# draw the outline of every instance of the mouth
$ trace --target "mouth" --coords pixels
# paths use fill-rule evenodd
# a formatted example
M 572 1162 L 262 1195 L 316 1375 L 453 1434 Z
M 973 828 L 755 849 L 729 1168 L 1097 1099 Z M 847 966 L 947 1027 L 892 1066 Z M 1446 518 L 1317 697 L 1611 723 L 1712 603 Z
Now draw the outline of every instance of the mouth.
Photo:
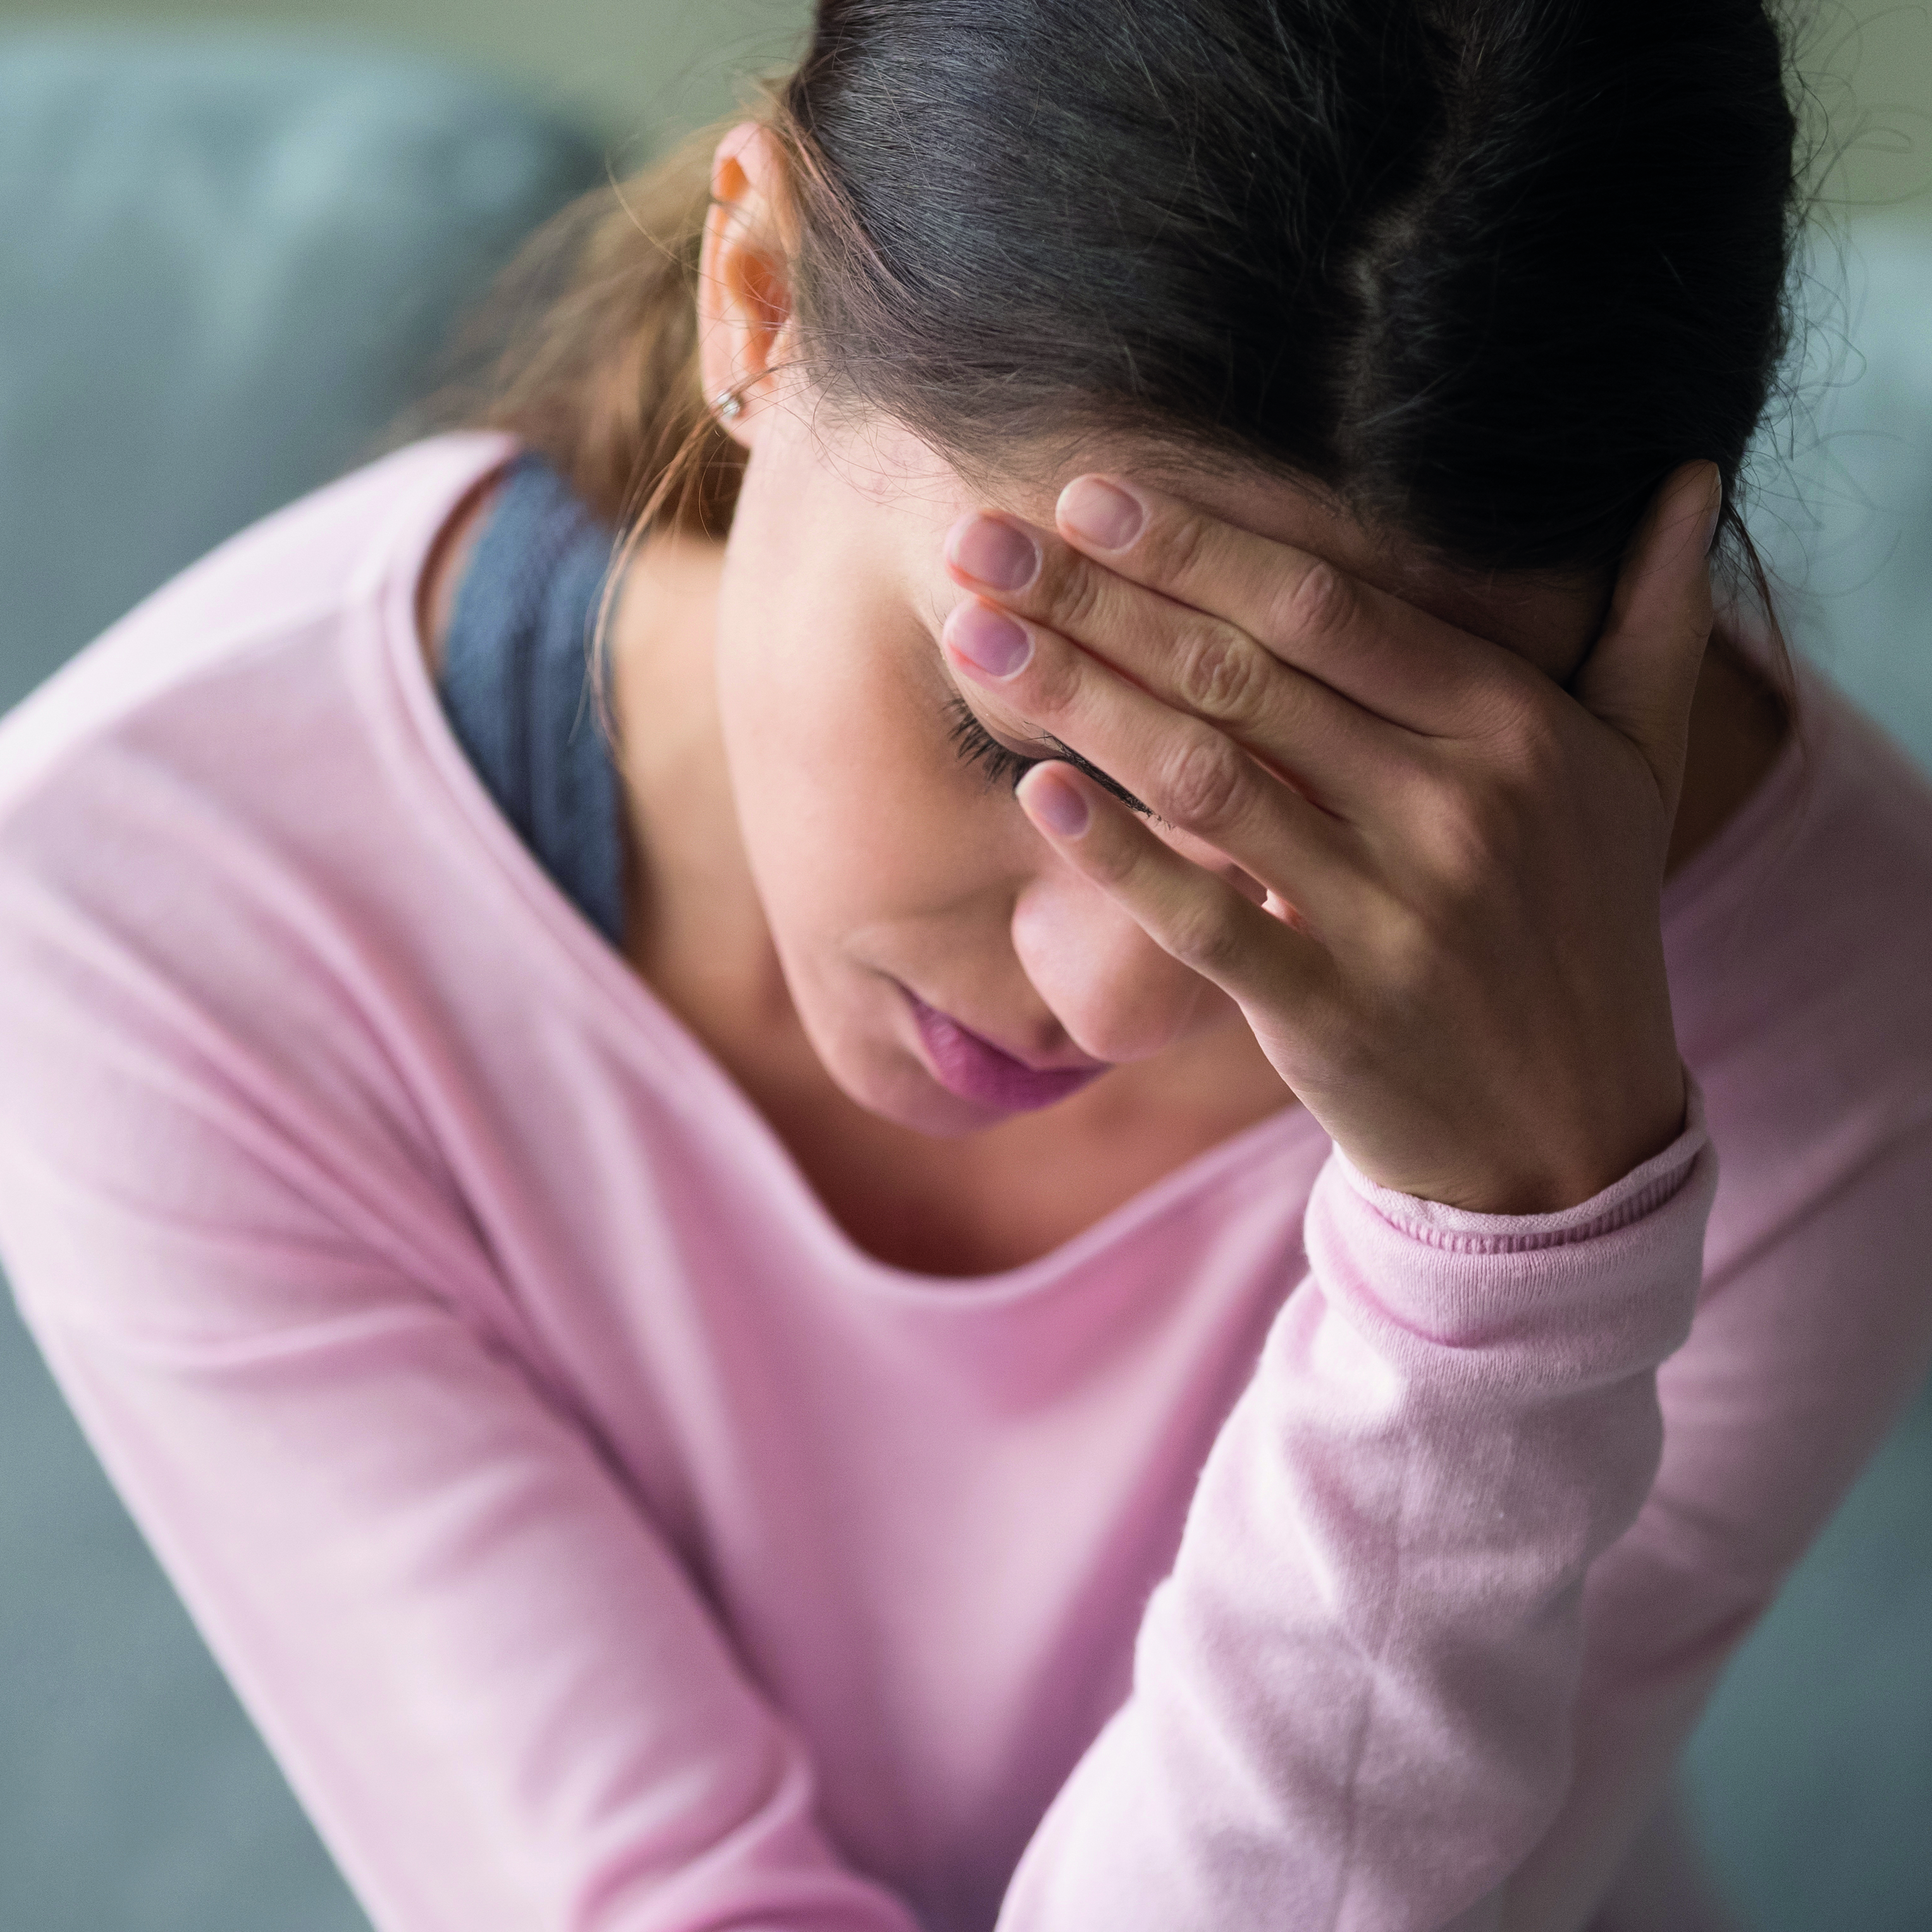
M 940 1084 L 956 1095 L 992 1110 L 1008 1114 L 1037 1110 L 1070 1096 L 1109 1070 L 1106 1062 L 1070 1068 L 1036 1068 L 1013 1056 L 901 987 L 912 1012 L 929 1070 Z

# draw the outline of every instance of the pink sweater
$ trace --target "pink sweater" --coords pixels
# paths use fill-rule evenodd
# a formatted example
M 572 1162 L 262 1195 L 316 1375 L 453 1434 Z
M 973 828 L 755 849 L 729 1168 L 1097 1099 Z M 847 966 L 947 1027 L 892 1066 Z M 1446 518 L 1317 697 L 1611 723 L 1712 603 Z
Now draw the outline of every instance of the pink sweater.
M 1478 1217 L 1377 1190 L 1292 1109 L 1201 1156 L 1042 1260 L 981 1280 L 922 1278 L 854 1250 L 742 1096 L 535 866 L 463 760 L 419 659 L 412 599 L 430 535 L 502 441 L 462 436 L 406 450 L 236 538 L 118 626 L 0 730 L 0 1251 L 47 1356 L 110 1468 L 379 1926 L 410 1932 L 1250 1932 L 1582 1926 L 1603 1900 L 1720 1667 L 1932 1364 L 1932 796 L 1875 731 L 1809 680 L 1810 740 L 1668 890 L 1666 932 L 1682 1045 L 1702 1095 L 1678 1142 L 1592 1202 L 1546 1218 Z

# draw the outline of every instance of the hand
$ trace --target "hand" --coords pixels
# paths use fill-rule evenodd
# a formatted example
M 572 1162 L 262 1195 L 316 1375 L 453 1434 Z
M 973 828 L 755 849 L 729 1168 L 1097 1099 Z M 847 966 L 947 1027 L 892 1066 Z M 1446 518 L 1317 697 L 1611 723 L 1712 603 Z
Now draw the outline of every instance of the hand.
M 1146 803 L 1167 830 L 1160 834 L 1071 764 L 1049 761 L 1028 772 L 1018 793 L 1028 818 L 1069 864 L 1115 898 L 1160 946 L 1237 1002 L 1270 1064 L 1364 1174 L 1388 1188 L 1481 1212 L 1548 1212 L 1587 1198 L 1664 1147 L 1682 1130 L 1685 1097 L 1663 958 L 1658 903 L 1698 670 L 1712 621 L 1706 554 L 1720 496 L 1714 465 L 1678 470 L 1654 502 L 1618 580 L 1606 626 L 1568 689 L 1521 658 L 1346 575 L 1320 559 L 1225 524 L 1169 495 L 1135 484 L 1139 526 L 1111 548 L 1079 533 L 1069 515 L 1102 479 L 1079 478 L 1060 496 L 1058 535 L 1029 530 L 1040 566 L 1022 589 L 994 591 L 953 564 L 955 579 L 974 592 L 948 616 L 944 648 L 957 673 L 1030 738 L 1058 740 Z M 1019 622 L 1032 647 L 1018 667 L 994 676 L 966 653 L 995 607 Z

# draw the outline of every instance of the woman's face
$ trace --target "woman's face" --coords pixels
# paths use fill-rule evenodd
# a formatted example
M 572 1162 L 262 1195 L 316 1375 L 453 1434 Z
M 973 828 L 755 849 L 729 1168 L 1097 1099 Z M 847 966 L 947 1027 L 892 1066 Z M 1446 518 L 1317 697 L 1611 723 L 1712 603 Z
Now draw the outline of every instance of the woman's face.
M 1146 471 L 1158 452 L 1116 443 L 1036 466 L 981 494 L 904 430 L 880 422 L 854 428 L 822 408 L 792 359 L 785 160 L 770 133 L 751 122 L 730 130 L 716 149 L 698 291 L 699 338 L 706 393 L 746 394 L 752 405 L 731 426 L 748 460 L 723 569 L 716 645 L 718 702 L 740 835 L 791 1000 L 819 1060 L 848 1095 L 876 1113 L 928 1133 L 965 1133 L 1065 1096 L 1112 1064 L 1142 1060 L 1239 1015 L 1215 989 L 1164 953 L 1115 903 L 1056 858 L 1022 814 L 1003 754 L 1051 754 L 1028 718 L 997 710 L 983 686 L 956 682 L 938 644 L 945 617 L 964 595 L 947 572 L 946 538 L 961 518 L 988 505 L 1050 531 L 1060 488 L 1084 470 Z M 1591 586 L 1470 580 L 1377 542 L 1304 489 L 1231 470 L 1178 484 L 1202 508 L 1262 536 L 1306 549 L 1566 676 L 1582 655 L 1601 604 Z M 1219 854 L 1156 824 L 1155 830 L 1190 858 L 1237 876 Z M 959 754 L 978 733 L 981 760 Z
M 744 850 L 795 1007 L 818 1056 L 845 1092 L 873 1112 L 928 1133 L 965 1133 L 1065 1096 L 1111 1064 L 1139 1060 L 1239 1016 L 1216 991 L 1162 952 L 1105 894 L 1064 865 L 1031 829 L 1012 794 L 1012 758 L 1052 754 L 1025 718 L 996 710 L 982 688 L 955 681 L 938 644 L 943 622 L 963 595 L 946 567 L 947 536 L 962 518 L 988 504 L 1051 531 L 1060 486 L 1089 468 L 1132 474 L 1136 452 L 1115 447 L 982 495 L 902 429 L 832 430 L 798 394 L 763 403 L 725 559 L 718 618 L 716 670 L 726 752 Z M 1186 491 L 1204 507 L 1264 535 L 1312 550 L 1563 672 L 1582 652 L 1593 610 L 1587 593 L 1543 586 L 1474 585 L 1408 568 L 1307 493 L 1277 480 L 1233 475 L 1189 480 Z M 1156 823 L 1155 830 L 1196 861 L 1239 877 L 1219 854 Z

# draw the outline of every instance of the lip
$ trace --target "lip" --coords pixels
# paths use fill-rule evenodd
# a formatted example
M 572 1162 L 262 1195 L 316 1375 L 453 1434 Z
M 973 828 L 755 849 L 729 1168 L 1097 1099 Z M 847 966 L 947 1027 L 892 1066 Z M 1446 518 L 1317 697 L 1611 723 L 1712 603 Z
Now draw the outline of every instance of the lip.
M 1010 1114 L 1037 1110 L 1070 1096 L 1108 1070 L 1106 1064 L 1070 1068 L 1044 1069 L 1029 1066 L 902 988 L 913 1014 L 930 1070 L 940 1084 L 956 1095 L 994 1111 Z

